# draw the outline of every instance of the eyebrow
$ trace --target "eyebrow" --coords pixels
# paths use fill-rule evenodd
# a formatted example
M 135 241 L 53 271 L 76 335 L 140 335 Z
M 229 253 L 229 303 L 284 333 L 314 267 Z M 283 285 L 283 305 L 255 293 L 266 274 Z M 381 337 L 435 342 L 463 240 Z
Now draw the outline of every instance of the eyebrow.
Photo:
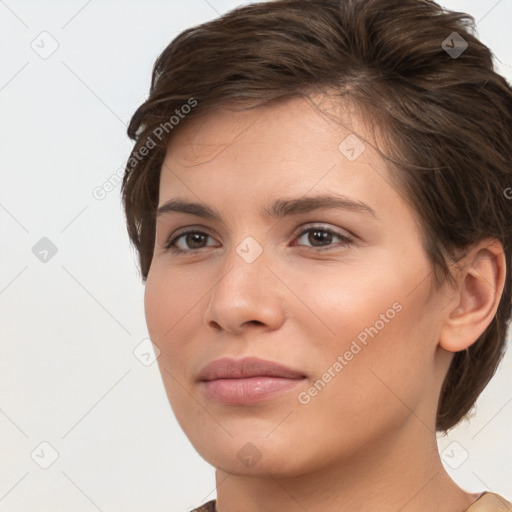
M 280 219 L 289 216 L 303 213 L 307 213 L 321 209 L 336 209 L 352 211 L 361 213 L 378 218 L 374 210 L 368 205 L 360 201 L 356 201 L 339 195 L 324 195 L 304 197 L 289 199 L 278 199 L 262 209 L 261 213 L 263 217 L 268 218 Z M 166 215 L 174 213 L 180 213 L 191 214 L 196 216 L 221 221 L 221 216 L 218 212 L 206 205 L 201 203 L 176 198 L 167 201 L 157 209 L 157 218 Z

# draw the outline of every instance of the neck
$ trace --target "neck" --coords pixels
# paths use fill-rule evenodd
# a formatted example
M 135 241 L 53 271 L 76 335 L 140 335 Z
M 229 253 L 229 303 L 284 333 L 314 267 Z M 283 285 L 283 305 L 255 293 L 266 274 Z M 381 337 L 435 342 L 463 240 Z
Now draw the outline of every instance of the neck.
M 387 440 L 379 439 L 378 445 L 368 445 L 332 466 L 318 466 L 315 470 L 291 477 L 273 474 L 271 468 L 260 468 L 259 475 L 238 475 L 220 470 L 216 471 L 217 491 L 217 508 L 219 512 L 279 512 L 285 510 L 289 512 L 324 512 L 331 509 L 340 512 L 388 512 L 464 512 L 479 496 L 466 493 L 457 486 L 445 471 L 439 457 L 436 435 L 420 422 L 413 419 L 413 427 L 396 432 Z

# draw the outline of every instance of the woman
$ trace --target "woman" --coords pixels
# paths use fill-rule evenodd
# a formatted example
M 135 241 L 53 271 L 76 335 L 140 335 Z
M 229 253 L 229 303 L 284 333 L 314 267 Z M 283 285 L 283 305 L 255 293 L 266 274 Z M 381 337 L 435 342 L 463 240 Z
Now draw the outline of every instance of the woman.
M 225 512 L 300 511 L 434 511 L 443 512 L 512 510 L 507 499 L 492 493 L 468 493 L 448 476 L 437 452 L 436 433 L 450 430 L 466 416 L 493 374 L 503 354 L 511 311 L 511 210 L 507 192 L 512 180 L 512 89 L 494 70 L 490 51 L 473 34 L 471 16 L 446 11 L 430 0 L 280 0 L 245 6 L 179 35 L 155 62 L 149 99 L 136 110 L 127 132 L 136 142 L 125 169 L 123 196 L 129 234 L 138 251 L 145 288 L 145 310 L 150 337 L 161 353 L 158 361 L 165 389 L 177 420 L 200 455 L 216 468 L 217 498 L 196 510 Z

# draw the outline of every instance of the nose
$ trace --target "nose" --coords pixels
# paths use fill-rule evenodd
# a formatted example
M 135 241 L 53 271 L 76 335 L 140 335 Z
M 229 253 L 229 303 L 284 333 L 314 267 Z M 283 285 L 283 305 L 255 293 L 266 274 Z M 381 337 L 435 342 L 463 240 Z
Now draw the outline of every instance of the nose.
M 204 319 L 208 326 L 217 331 L 225 331 L 235 335 L 240 335 L 247 329 L 256 327 L 265 330 L 271 330 L 278 329 L 284 320 L 284 300 L 283 293 L 286 288 L 279 280 L 270 268 L 265 250 L 254 260 L 245 257 L 242 249 L 237 252 L 234 248 L 226 258 L 222 275 L 217 283 L 211 291 L 212 295 L 209 305 L 204 314 Z

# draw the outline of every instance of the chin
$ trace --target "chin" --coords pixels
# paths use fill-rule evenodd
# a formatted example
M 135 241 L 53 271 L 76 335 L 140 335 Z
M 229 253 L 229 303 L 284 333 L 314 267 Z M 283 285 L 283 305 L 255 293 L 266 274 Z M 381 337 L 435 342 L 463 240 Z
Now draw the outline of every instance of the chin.
M 261 434 L 254 426 L 249 430 L 250 420 L 244 422 L 240 429 L 235 429 L 233 425 L 226 424 L 226 428 L 232 436 L 231 438 L 220 426 L 213 432 L 209 429 L 208 433 L 196 429 L 192 432 L 187 430 L 185 425 L 185 433 L 196 450 L 203 459 L 217 469 L 238 475 L 257 476 L 268 478 L 270 475 L 281 478 L 298 476 L 305 473 L 313 463 L 307 452 L 299 434 L 295 435 L 289 430 L 283 428 L 279 433 L 276 428 L 279 422 L 273 422 L 271 427 L 267 424 L 261 426 Z

